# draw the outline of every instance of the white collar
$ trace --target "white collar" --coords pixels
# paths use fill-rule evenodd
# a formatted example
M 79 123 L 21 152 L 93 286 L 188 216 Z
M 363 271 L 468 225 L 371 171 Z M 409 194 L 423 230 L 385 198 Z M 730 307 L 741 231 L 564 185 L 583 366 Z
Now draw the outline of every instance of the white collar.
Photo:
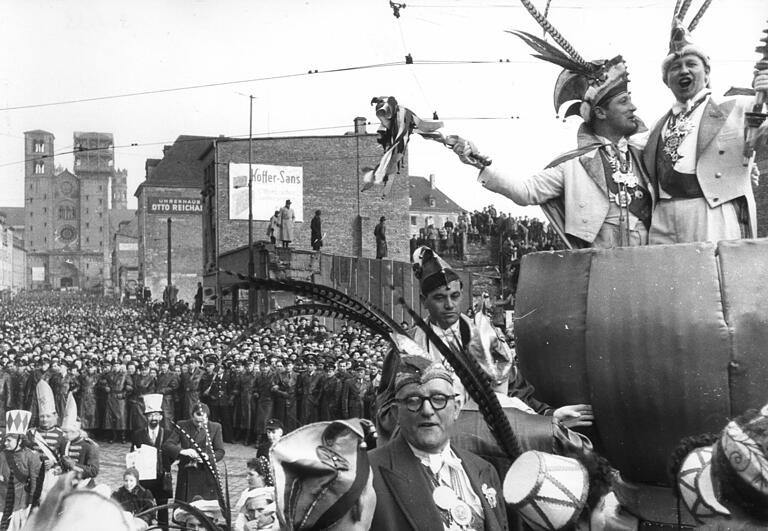
M 460 325 L 461 317 L 452 325 L 446 329 L 442 328 L 441 326 L 434 322 L 430 320 L 430 325 L 437 334 L 441 336 L 453 336 L 460 337 Z
M 711 90 L 706 87 L 699 91 L 696 95 L 685 102 L 681 102 L 677 101 L 673 104 L 672 109 L 672 113 L 676 115 L 684 111 L 689 111 L 699 100 L 703 100 L 711 94 Z
M 423 465 L 428 467 L 434 473 L 438 473 L 442 467 L 444 463 L 447 463 L 460 466 L 461 462 L 461 459 L 457 457 L 448 443 L 439 453 L 430 453 L 416 448 L 409 443 L 407 443 L 410 449 Z

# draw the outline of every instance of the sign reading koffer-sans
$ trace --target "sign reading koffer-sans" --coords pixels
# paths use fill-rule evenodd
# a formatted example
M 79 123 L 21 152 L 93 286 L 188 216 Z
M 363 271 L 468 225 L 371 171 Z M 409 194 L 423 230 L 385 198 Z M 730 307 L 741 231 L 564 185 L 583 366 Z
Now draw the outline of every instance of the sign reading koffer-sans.
M 252 184 L 253 192 L 252 197 L 253 219 L 258 220 L 268 221 L 274 213 L 285 205 L 286 200 L 291 200 L 291 206 L 295 214 L 295 221 L 303 222 L 303 188 L 304 180 L 302 167 L 268 165 L 259 163 L 252 163 L 253 177 Z M 229 217 L 233 220 L 248 220 L 248 171 L 249 165 L 245 163 L 229 163 Z
M 198 215 L 202 214 L 202 198 L 175 198 L 147 196 L 147 212 L 150 214 L 175 214 Z

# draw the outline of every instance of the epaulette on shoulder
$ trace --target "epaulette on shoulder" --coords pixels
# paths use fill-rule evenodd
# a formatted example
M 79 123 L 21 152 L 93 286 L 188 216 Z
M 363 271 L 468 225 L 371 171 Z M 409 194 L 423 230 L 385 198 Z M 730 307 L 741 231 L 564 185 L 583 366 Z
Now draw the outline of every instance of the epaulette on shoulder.
M 90 438 L 88 437 L 86 437 L 82 440 L 86 441 L 90 444 L 95 447 L 99 447 L 98 443 Z

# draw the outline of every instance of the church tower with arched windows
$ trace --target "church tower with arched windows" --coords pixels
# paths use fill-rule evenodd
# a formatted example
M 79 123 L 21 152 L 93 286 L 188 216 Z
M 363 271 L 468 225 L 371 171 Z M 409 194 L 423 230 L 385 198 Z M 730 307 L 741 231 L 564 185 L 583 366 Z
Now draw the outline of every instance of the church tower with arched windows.
M 57 171 L 54 161 L 54 134 L 40 130 L 25 132 L 25 226 L 24 235 L 28 268 L 28 286 L 33 289 L 50 289 L 73 288 L 104 293 L 110 282 L 111 248 L 109 198 L 110 181 L 114 176 L 114 143 L 112 133 L 75 132 L 73 136 L 74 171 L 65 170 Z

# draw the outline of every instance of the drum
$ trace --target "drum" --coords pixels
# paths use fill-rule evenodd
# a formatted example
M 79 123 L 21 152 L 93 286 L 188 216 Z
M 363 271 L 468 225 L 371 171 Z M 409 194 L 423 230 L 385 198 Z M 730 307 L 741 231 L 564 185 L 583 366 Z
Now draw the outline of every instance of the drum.
M 667 468 L 670 453 L 682 437 L 720 431 L 728 419 L 750 408 L 761 408 L 768 400 L 768 261 L 768 239 L 625 248 L 546 252 L 526 255 L 522 261 L 515 312 L 516 347 L 522 373 L 537 389 L 537 397 L 555 406 L 591 402 L 595 413 L 594 431 L 589 433 L 599 450 L 629 481 L 668 485 Z

